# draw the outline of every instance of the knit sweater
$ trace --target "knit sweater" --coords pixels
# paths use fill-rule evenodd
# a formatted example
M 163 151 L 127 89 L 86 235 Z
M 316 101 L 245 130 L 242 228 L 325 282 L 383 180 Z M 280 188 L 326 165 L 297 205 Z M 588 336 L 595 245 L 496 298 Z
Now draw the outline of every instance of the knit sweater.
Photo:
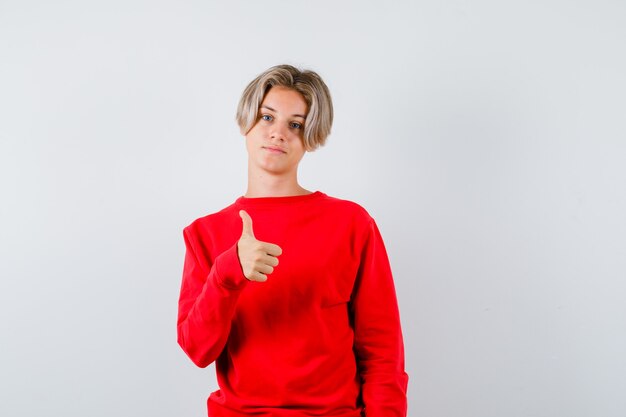
M 186 249 L 178 315 L 178 343 L 197 366 L 204 368 L 215 361 L 219 390 L 211 394 L 207 402 L 209 417 L 271 416 L 276 417 L 308 416 L 375 417 L 406 416 L 406 393 L 408 377 L 404 370 L 404 350 L 396 297 L 389 261 L 381 236 L 373 218 L 358 204 L 316 192 L 306 195 L 282 197 L 239 198 L 231 205 L 216 213 L 198 219 L 183 230 Z M 253 282 L 245 278 L 237 255 L 237 242 L 242 233 L 241 209 L 246 210 L 253 220 L 254 233 L 258 240 L 276 244 L 282 248 L 278 264 L 265 282 Z

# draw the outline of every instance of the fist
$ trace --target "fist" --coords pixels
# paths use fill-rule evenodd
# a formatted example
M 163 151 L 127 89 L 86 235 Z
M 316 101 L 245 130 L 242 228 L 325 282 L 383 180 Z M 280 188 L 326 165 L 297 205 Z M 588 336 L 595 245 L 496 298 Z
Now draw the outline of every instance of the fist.
M 277 245 L 257 240 L 254 235 L 252 219 L 245 210 L 240 210 L 239 214 L 242 220 L 242 233 L 237 245 L 238 256 L 244 274 L 247 279 L 252 281 L 263 282 L 267 280 L 267 275 L 271 274 L 278 263 L 278 258 L 282 253 L 282 249 Z

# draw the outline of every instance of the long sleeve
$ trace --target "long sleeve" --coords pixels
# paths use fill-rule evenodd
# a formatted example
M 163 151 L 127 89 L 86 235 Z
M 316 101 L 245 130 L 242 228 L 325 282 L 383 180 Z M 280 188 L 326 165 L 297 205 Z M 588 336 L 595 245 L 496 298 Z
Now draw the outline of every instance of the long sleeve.
M 198 231 L 191 226 L 183 231 L 186 248 L 177 324 L 178 343 L 194 363 L 200 367 L 205 367 L 212 363 L 219 356 L 227 341 L 236 304 L 240 294 L 247 282 L 239 263 L 236 244 L 217 256 L 212 264 L 200 242 Z
M 390 265 L 381 235 L 373 219 L 371 219 L 367 238 L 361 254 L 361 260 L 351 306 L 354 319 L 355 341 L 355 352 L 362 383 L 362 394 L 366 417 L 405 417 L 407 412 L 407 403 L 406 396 L 408 377 L 404 369 L 404 349 L 397 300 Z

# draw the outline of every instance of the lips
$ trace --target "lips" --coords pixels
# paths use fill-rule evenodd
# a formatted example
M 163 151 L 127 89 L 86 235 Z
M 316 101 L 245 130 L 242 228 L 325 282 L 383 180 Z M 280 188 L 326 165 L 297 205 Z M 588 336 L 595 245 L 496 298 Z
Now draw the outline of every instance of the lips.
M 287 152 L 282 149 L 277 147 L 265 146 L 267 147 L 262 147 L 265 149 L 271 152 L 276 153 L 285 153 Z

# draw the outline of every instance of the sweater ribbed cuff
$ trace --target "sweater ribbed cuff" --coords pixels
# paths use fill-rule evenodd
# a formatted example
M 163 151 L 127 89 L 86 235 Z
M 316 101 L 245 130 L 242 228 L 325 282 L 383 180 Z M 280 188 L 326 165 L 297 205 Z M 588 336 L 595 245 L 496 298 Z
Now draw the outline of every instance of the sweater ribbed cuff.
M 237 251 L 237 242 L 232 247 L 216 257 L 214 266 L 216 269 L 216 283 L 224 288 L 232 290 L 240 290 L 247 284 L 248 280 L 243 273 Z

